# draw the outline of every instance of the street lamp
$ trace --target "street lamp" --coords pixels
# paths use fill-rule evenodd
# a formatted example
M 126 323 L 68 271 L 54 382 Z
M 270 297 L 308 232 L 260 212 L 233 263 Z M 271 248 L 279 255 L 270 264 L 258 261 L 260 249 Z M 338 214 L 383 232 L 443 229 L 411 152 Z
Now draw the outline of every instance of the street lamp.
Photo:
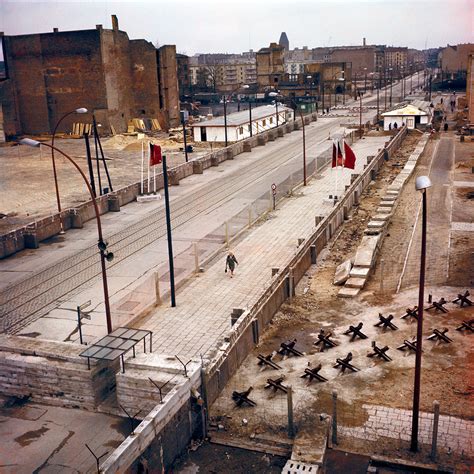
M 227 99 L 225 93 L 223 98 L 224 112 L 224 117 L 225 145 L 227 148 L 228 144 L 227 125 L 227 108 L 226 110 L 227 103 Z M 240 89 L 241 88 L 248 89 L 250 86 L 246 84 L 242 85 L 240 84 L 230 92 L 229 96 L 231 97 L 233 93 Z
M 416 351 L 415 371 L 412 418 L 411 451 L 416 452 L 418 448 L 419 405 L 420 399 L 421 366 L 422 346 L 423 307 L 424 303 L 425 268 L 426 260 L 426 243 L 427 211 L 426 189 L 433 186 L 428 176 L 420 176 L 416 178 L 415 186 L 416 190 L 422 192 L 422 233 L 421 248 L 420 269 L 419 288 L 418 309 L 417 328 Z
M 305 124 L 303 116 L 301 109 L 298 108 L 296 102 L 291 97 L 290 100 L 293 106 L 295 111 L 298 110 L 300 117 L 302 125 L 303 139 L 302 143 L 303 145 L 303 185 L 306 186 L 307 184 L 306 161 L 306 156 L 305 133 Z M 271 92 L 267 95 L 274 97 L 277 102 L 277 96 L 280 95 L 276 92 Z
M 393 76 L 392 74 L 393 68 L 389 68 L 390 74 L 390 107 L 392 107 L 392 88 Z
M 61 216 L 61 205 L 59 191 L 55 161 L 54 152 L 55 148 L 54 147 L 55 135 L 60 124 L 64 119 L 70 115 L 75 114 L 84 114 L 88 112 L 88 109 L 81 107 L 83 108 L 78 108 L 63 115 L 56 124 L 56 125 L 53 131 L 52 138 L 52 144 L 51 152 L 53 171 L 57 204 L 58 211 L 60 218 L 60 234 L 64 234 L 64 228 Z
M 27 146 L 34 147 L 46 146 L 59 153 L 69 160 L 81 175 L 90 194 L 94 209 L 96 218 L 98 233 L 98 247 L 100 252 L 101 264 L 105 309 L 106 313 L 107 333 L 110 334 L 113 330 L 112 325 L 109 298 L 105 260 L 112 261 L 114 257 L 113 253 L 107 251 L 107 243 L 103 238 L 100 214 L 96 200 L 91 187 L 84 173 L 76 162 L 71 157 L 61 150 L 53 146 L 46 143 L 41 143 L 35 140 L 27 138 L 23 138 L 19 143 Z

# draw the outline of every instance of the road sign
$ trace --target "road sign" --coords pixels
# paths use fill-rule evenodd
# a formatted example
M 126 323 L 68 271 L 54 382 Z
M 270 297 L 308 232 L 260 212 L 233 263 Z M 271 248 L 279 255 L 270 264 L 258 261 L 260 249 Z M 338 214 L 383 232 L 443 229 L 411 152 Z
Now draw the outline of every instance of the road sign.
M 78 305 L 78 309 L 82 311 L 84 309 L 91 305 L 91 300 L 88 301 L 79 306 Z
M 274 182 L 271 186 L 273 196 L 275 196 L 277 192 L 277 190 L 276 192 L 277 187 L 275 183 Z

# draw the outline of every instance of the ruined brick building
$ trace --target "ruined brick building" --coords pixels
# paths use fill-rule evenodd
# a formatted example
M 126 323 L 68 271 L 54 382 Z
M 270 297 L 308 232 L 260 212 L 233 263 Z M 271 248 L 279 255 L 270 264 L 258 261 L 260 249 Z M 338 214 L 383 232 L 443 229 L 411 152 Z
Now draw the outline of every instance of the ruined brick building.
M 112 18 L 112 30 L 104 29 L 101 24 L 90 30 L 60 32 L 56 29 L 51 33 L 11 36 L 2 36 L 3 52 L 5 63 L 5 77 L 0 83 L 0 104 L 3 111 L 3 127 L 6 136 L 29 134 L 50 133 L 62 115 L 79 107 L 85 107 L 94 114 L 106 131 L 112 126 L 118 132 L 126 131 L 128 120 L 132 118 L 157 118 L 164 129 L 179 124 L 179 100 L 176 59 L 176 49 L 174 45 L 161 46 L 158 50 L 150 42 L 143 40 L 130 40 L 126 32 L 120 31 L 115 14 Z M 72 123 L 79 120 L 74 115 L 67 118 L 61 125 L 61 131 L 70 131 Z M 81 122 L 88 118 L 81 116 Z

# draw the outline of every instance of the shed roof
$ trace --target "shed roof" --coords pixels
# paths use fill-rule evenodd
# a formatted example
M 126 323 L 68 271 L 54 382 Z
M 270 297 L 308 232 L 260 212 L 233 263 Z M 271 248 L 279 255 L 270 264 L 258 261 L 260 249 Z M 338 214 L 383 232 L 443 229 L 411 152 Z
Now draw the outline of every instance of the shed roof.
M 427 113 L 412 105 L 409 104 L 401 108 L 392 110 L 388 112 L 382 114 L 382 116 L 424 116 L 428 115 Z
M 258 120 L 266 118 L 266 117 L 275 116 L 276 112 L 276 106 L 268 104 L 263 106 L 252 108 L 252 122 Z M 227 115 L 227 126 L 240 126 L 249 123 L 249 110 L 245 110 Z M 192 127 L 217 127 L 224 126 L 224 116 L 220 116 L 211 119 L 193 124 Z M 278 109 L 278 113 L 285 111 L 292 111 L 292 109 L 283 105 L 279 104 Z

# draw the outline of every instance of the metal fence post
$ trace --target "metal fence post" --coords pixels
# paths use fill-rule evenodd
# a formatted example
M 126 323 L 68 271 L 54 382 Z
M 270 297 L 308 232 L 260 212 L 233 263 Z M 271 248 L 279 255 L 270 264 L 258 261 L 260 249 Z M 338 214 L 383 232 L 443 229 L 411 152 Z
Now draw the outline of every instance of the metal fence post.
M 195 263 L 195 272 L 198 273 L 199 273 L 199 259 L 198 246 L 196 242 L 194 243 L 193 244 L 194 257 Z
M 384 291 L 384 261 L 383 257 L 380 261 L 380 293 L 383 293 Z
M 332 394 L 333 407 L 332 420 L 332 443 L 336 445 L 337 443 L 337 391 L 333 389 Z
M 154 273 L 155 293 L 155 303 L 158 304 L 156 305 L 161 304 L 160 287 L 159 282 L 159 276 L 158 272 L 156 272 Z
M 292 439 L 295 435 L 294 423 L 293 412 L 292 391 L 292 386 L 288 386 L 287 393 L 288 418 L 288 436 Z
M 439 419 L 439 415 L 440 405 L 438 401 L 434 401 L 433 404 L 434 411 L 433 424 L 432 442 L 431 451 L 431 457 L 434 462 L 436 460 L 437 450 L 437 439 L 438 433 Z

